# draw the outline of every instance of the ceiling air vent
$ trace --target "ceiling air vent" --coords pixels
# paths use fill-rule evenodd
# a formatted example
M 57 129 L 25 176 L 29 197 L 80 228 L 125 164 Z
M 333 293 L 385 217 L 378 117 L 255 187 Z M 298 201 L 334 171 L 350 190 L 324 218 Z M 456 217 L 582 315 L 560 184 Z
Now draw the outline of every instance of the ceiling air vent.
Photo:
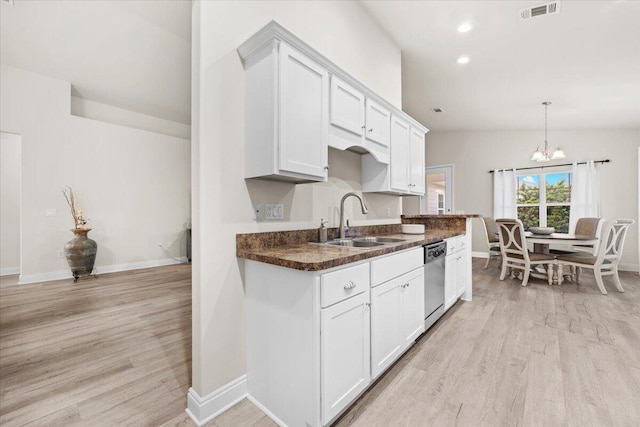
M 552 14 L 559 13 L 560 9 L 560 1 L 553 2 L 544 4 L 530 8 L 524 9 L 520 11 L 520 20 L 523 20 L 536 17 L 541 16 Z

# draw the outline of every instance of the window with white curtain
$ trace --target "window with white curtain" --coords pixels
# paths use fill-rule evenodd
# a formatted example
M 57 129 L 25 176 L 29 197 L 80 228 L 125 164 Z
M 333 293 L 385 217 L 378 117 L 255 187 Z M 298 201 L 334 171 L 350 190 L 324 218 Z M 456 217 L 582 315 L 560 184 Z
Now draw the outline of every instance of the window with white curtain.
M 554 227 L 556 232 L 563 233 L 568 233 L 569 227 L 572 173 L 568 171 L 555 172 L 532 174 L 517 174 L 516 202 L 518 218 L 522 221 L 525 229 L 533 226 L 548 227 Z

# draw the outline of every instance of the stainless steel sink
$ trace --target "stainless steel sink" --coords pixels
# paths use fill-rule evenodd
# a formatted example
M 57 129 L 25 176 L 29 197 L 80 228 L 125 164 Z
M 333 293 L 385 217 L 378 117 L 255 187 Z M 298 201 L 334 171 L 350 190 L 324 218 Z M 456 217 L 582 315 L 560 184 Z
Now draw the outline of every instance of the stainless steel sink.
M 338 240 L 329 241 L 325 243 L 326 245 L 339 246 L 352 247 L 357 248 L 361 248 L 365 249 L 385 245 L 381 242 L 369 241 L 358 240 L 352 239 L 340 239 Z
M 368 236 L 366 237 L 361 237 L 352 239 L 356 241 L 369 242 L 392 243 L 396 243 L 404 241 L 404 239 L 387 237 Z

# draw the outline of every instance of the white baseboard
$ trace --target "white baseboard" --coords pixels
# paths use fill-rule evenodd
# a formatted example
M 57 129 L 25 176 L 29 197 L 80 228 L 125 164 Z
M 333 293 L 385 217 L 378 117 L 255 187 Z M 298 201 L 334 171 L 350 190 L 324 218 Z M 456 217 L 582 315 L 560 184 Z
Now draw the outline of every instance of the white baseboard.
M 221 387 L 213 392 L 201 398 L 192 387 L 190 388 L 187 395 L 187 407 L 186 411 L 189 417 L 199 426 L 203 425 L 231 407 L 247 396 L 247 383 L 246 374 Z
M 625 271 L 638 272 L 639 270 L 639 266 L 638 264 L 626 263 L 621 263 L 618 265 L 618 269 L 621 271 Z
M 93 272 L 96 274 L 104 274 L 108 273 L 132 270 L 155 267 L 185 263 L 189 261 L 185 256 L 180 258 L 170 258 L 132 263 L 120 264 L 95 267 Z
M 189 260 L 185 257 L 175 259 L 171 258 L 138 262 L 114 265 L 98 266 L 94 267 L 93 274 L 103 274 L 124 271 L 155 267 L 185 263 Z M 26 275 L 22 274 L 19 279 L 19 284 L 26 284 L 59 280 L 73 278 L 72 273 L 68 270 L 64 270 L 62 271 L 58 271 Z
M 277 424 L 282 427 L 287 427 L 287 425 L 270 411 L 261 403 L 252 396 L 249 394 L 245 397 L 263 412 L 273 421 Z
M 12 275 L 19 274 L 20 272 L 20 267 L 18 266 L 16 267 L 0 268 L 0 276 Z

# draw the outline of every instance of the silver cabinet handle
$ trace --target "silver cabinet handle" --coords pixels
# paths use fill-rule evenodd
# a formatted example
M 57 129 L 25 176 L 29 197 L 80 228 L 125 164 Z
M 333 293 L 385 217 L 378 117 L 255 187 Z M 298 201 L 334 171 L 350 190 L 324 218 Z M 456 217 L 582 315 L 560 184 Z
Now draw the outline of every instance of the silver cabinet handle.
M 325 170 L 329 170 L 329 166 L 328 165 L 324 167 Z
M 366 125 L 362 125 L 364 126 L 361 126 L 361 129 L 366 130 Z
M 365 304 L 367 307 L 371 307 L 371 302 L 365 302 Z
M 352 289 L 356 287 L 356 284 L 351 281 L 349 281 L 345 283 L 344 288 L 346 290 Z
M 373 128 L 371 128 L 367 131 L 369 132 L 373 132 Z

